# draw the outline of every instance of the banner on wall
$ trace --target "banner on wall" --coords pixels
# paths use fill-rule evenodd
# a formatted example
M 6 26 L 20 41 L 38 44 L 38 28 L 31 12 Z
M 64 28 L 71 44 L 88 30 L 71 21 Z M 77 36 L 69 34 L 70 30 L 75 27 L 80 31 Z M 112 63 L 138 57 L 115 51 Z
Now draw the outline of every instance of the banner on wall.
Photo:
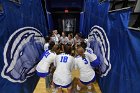
M 40 0 L 23 0 L 18 3 L 14 2 L 14 0 L 2 0 L 1 4 L 3 8 L 3 12 L 0 12 L 0 39 L 1 37 L 0 46 L 0 70 L 1 74 L 0 79 L 0 86 L 1 93 L 33 93 L 34 90 L 39 79 L 39 78 L 35 73 L 35 68 L 39 60 L 40 55 L 43 53 L 44 37 L 45 36 L 47 35 L 47 31 L 45 18 L 43 12 L 43 11 Z
M 108 4 L 103 2 L 98 4 L 99 7 L 96 9 L 96 15 L 100 14 L 102 16 L 91 16 L 97 18 L 91 21 L 93 25 L 90 30 L 90 32 L 88 36 L 90 44 L 90 46 L 98 57 L 101 62 L 100 66 L 96 69 L 97 72 L 99 85 L 102 92 L 103 93 L 139 93 L 140 89 L 139 88 L 140 81 L 139 83 L 140 71 L 140 62 L 139 64 L 140 58 L 140 47 L 139 49 L 140 43 L 140 32 L 134 29 L 128 29 L 129 17 L 132 9 L 128 8 L 119 10 L 112 11 L 108 13 L 108 10 L 103 10 L 105 9 L 109 9 L 104 7 Z M 90 14 L 95 13 L 94 11 Z
M 48 22 L 47 20 L 48 24 L 48 28 L 50 32 L 51 31 L 55 28 L 53 28 L 53 23 L 52 14 L 51 13 L 47 11 L 47 18 Z

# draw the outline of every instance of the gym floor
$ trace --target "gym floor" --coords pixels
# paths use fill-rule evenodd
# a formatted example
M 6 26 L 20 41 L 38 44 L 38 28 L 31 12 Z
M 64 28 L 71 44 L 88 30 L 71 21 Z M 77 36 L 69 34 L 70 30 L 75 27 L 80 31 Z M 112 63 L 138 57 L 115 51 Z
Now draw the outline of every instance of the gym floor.
M 44 78 L 40 78 L 40 79 L 37 85 L 35 91 L 34 89 L 34 93 L 51 93 L 51 89 L 46 89 L 45 80 Z M 101 93 L 100 89 L 97 82 L 94 82 L 93 85 L 93 93 Z M 73 70 L 72 72 L 72 76 L 77 78 L 78 76 L 79 78 L 79 71 L 77 70 Z M 82 89 L 81 90 L 79 93 L 87 93 L 86 89 L 87 90 L 88 89 L 84 88 Z M 74 88 L 76 84 L 75 83 L 76 83 L 76 79 L 75 79 L 73 87 L 74 85 Z M 66 90 L 64 90 L 65 92 L 63 93 L 67 93 Z

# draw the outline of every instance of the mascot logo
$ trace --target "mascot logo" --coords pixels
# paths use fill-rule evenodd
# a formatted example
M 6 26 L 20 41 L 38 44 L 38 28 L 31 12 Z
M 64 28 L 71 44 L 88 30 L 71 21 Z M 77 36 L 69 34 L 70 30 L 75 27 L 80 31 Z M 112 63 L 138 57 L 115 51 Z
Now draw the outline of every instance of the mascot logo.
M 35 72 L 35 67 L 39 61 L 39 57 L 42 53 L 43 52 L 43 48 L 44 40 L 42 35 L 40 31 L 35 28 L 31 27 L 24 27 L 15 31 L 9 38 L 4 48 L 3 57 L 4 55 L 4 62 L 5 64 L 1 74 L 2 77 L 7 79 L 12 82 L 17 82 L 21 83 L 26 81 L 27 78 L 33 76 Z
M 91 31 L 88 37 L 89 42 L 90 46 L 90 48 L 92 48 L 94 52 L 98 57 L 100 61 L 101 62 L 99 67 L 97 69 L 95 68 L 97 71 L 101 76 L 102 77 L 107 75 L 111 68 L 110 59 L 110 45 L 108 39 L 104 30 L 104 29 L 99 26 L 96 26 L 96 25 L 92 27 L 91 30 Z

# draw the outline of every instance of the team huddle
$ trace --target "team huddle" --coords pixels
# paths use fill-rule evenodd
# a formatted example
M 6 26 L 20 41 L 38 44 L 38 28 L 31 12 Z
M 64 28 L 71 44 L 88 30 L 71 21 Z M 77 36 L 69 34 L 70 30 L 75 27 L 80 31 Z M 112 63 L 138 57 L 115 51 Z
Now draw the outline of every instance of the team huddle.
M 72 90 L 72 75 L 71 73 L 73 69 L 79 69 L 80 75 L 77 85 L 77 91 L 81 91 L 80 90 L 83 86 L 87 86 L 88 90 L 87 93 L 93 93 L 89 90 L 91 90 L 91 83 L 92 83 L 96 80 L 94 68 L 98 66 L 100 63 L 97 57 L 90 48 L 87 47 L 87 43 L 79 39 L 79 41 L 75 42 L 73 41 L 75 40 L 70 40 L 72 41 L 71 43 L 67 42 L 69 38 L 65 41 L 64 39 L 65 37 L 64 31 L 62 34 L 62 37 L 60 37 L 60 41 L 59 42 L 59 38 L 56 33 L 54 33 L 54 37 L 47 38 L 49 41 L 50 39 L 52 40 L 46 43 L 48 44 L 44 47 L 45 49 L 45 51 L 41 59 L 36 68 L 38 76 L 43 77 L 45 77 L 51 73 L 52 75 L 53 73 L 52 86 L 53 86 L 57 89 L 57 93 L 62 93 L 62 88 L 66 88 L 68 92 L 69 93 L 73 93 Z M 68 34 L 68 37 L 71 37 L 70 34 Z M 55 69 L 53 70 L 51 69 L 55 67 Z M 73 52 L 74 50 L 74 54 Z

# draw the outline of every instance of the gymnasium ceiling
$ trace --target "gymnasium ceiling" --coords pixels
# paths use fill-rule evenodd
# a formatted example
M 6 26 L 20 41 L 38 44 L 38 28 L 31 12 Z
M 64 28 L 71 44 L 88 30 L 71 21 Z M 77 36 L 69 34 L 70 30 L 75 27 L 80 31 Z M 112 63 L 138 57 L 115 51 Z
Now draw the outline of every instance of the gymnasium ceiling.
M 83 5 L 85 0 L 46 0 L 47 8 L 49 11 L 55 11 L 53 10 L 58 11 L 59 11 L 67 9 L 74 11 L 82 11 L 83 9 Z M 134 7 L 136 4 L 137 0 L 110 0 L 110 10 L 114 10 L 118 8 L 128 7 L 131 6 L 129 7 Z M 105 0 L 99 0 L 100 2 Z

